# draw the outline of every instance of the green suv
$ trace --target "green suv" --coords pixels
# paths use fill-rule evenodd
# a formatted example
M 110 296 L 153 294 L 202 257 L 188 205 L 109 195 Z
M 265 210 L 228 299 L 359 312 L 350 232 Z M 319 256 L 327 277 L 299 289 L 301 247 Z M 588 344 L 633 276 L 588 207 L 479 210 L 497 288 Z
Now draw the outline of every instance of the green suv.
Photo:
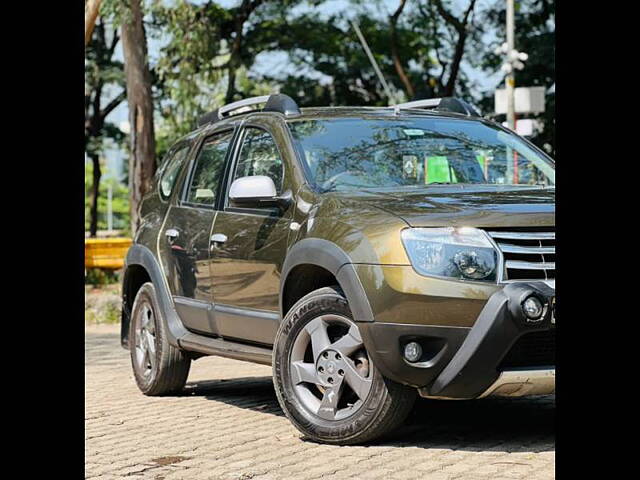
M 277 398 L 288 419 L 308 438 L 324 443 L 351 444 L 373 440 L 403 423 L 418 394 L 429 399 L 474 399 L 490 395 L 517 396 L 555 392 L 555 169 L 553 160 L 529 142 L 497 124 L 484 119 L 466 102 L 452 98 L 417 101 L 385 108 L 341 107 L 300 109 L 288 95 L 276 94 L 234 102 L 202 117 L 199 128 L 176 143 L 168 152 L 140 209 L 141 224 L 127 256 L 123 284 L 122 345 L 129 349 L 136 381 L 144 395 L 180 393 L 187 379 L 191 361 L 210 354 L 271 365 Z

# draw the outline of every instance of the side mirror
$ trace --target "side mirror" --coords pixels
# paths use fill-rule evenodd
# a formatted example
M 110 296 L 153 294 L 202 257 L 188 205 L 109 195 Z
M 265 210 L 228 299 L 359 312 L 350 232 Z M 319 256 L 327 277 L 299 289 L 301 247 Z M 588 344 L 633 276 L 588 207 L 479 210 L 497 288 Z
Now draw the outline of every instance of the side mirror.
M 264 176 L 247 176 L 236 179 L 232 184 L 229 193 L 229 197 L 231 204 L 235 206 L 250 207 L 275 206 L 279 205 L 279 200 L 274 182 L 270 177 Z

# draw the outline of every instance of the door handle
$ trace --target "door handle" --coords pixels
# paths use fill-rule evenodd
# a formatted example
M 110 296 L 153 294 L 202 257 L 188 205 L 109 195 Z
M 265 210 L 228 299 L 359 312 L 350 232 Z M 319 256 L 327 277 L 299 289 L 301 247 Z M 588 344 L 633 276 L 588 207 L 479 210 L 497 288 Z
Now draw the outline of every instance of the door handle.
M 227 240 L 227 236 L 223 234 L 219 233 L 215 234 L 214 233 L 211 237 L 211 242 L 214 243 L 225 243 Z
M 166 237 L 170 240 L 172 240 L 178 237 L 179 236 L 179 232 L 177 229 L 173 228 L 169 229 L 168 228 L 165 232 Z

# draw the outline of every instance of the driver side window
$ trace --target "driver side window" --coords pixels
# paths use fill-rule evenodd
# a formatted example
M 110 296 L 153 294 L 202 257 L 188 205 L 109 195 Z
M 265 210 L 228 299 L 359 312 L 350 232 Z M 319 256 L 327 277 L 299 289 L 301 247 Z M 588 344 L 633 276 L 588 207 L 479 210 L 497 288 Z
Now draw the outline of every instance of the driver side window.
M 277 193 L 281 194 L 283 179 L 283 163 L 276 145 L 271 135 L 264 130 L 254 127 L 246 128 L 241 151 L 238 160 L 233 180 L 243 177 L 262 175 L 270 177 L 275 184 Z

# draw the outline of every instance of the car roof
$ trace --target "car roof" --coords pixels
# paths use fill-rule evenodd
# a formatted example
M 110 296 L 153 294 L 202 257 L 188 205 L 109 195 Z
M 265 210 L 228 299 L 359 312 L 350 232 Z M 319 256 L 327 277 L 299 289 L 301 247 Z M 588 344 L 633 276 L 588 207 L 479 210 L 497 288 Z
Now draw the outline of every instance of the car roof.
M 317 118 L 341 118 L 358 116 L 359 117 L 388 117 L 392 118 L 397 117 L 444 117 L 471 120 L 482 120 L 481 118 L 453 112 L 419 109 L 401 109 L 395 110 L 392 106 L 388 107 L 350 106 L 333 106 L 329 107 L 309 107 L 301 108 L 301 115 L 286 117 L 288 121 L 292 121 Z
M 277 112 L 258 110 L 251 110 L 234 114 L 214 122 L 202 125 L 181 138 L 178 142 L 192 140 L 205 131 L 217 131 L 233 125 L 239 120 L 252 116 L 277 116 L 284 119 L 287 123 L 308 120 L 316 120 L 320 119 L 327 120 L 345 118 L 396 118 L 447 118 L 471 121 L 490 122 L 486 119 L 454 112 L 413 108 L 394 109 L 394 107 L 370 106 L 327 106 L 323 107 L 304 107 L 300 109 L 300 113 L 293 115 L 287 115 Z

